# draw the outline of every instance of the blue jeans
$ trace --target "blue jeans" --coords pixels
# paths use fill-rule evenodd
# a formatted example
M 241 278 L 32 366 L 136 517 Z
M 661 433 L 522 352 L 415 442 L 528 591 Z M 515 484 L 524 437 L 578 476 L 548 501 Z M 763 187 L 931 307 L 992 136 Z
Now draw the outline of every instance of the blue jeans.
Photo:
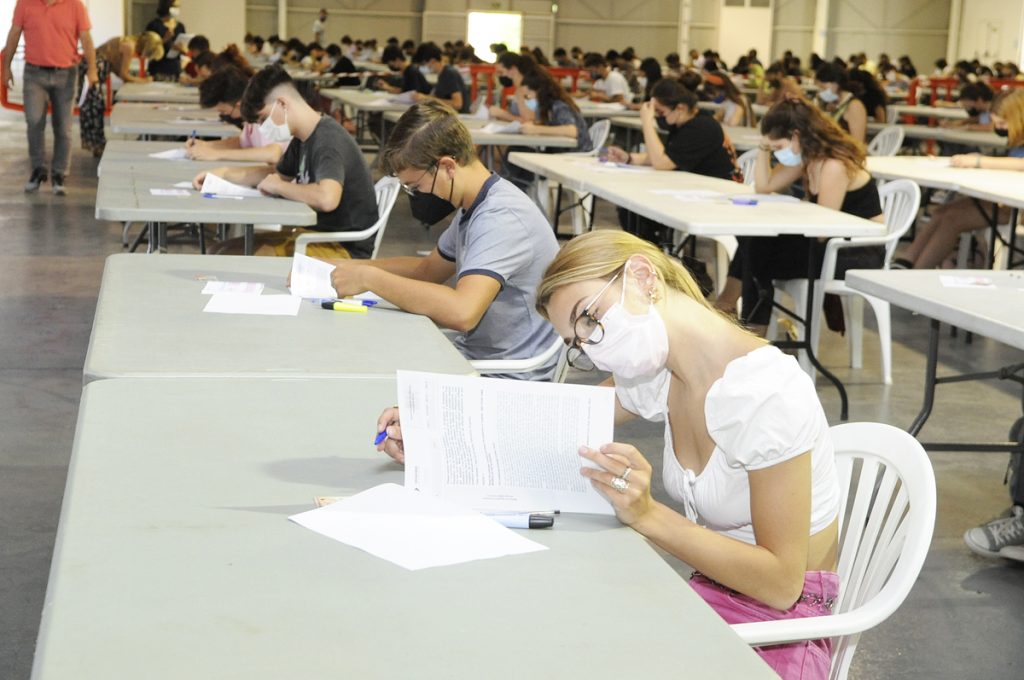
M 73 118 L 73 103 L 76 87 L 77 67 L 52 70 L 25 64 L 23 79 L 23 98 L 30 158 L 33 169 L 47 168 L 45 157 L 45 129 L 48 104 L 52 107 L 52 121 L 54 140 L 52 171 L 58 174 L 66 175 L 70 166 L 71 133 Z

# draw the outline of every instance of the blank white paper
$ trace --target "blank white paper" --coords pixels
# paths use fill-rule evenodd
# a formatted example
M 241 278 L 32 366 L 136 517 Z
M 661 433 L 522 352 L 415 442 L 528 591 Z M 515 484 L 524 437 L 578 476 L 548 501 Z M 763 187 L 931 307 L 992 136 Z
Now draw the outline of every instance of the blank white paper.
M 483 515 L 448 502 L 395 484 L 384 484 L 317 509 L 294 515 L 289 519 L 304 527 L 410 570 L 414 570 L 546 550 L 546 546 L 534 542 Z
M 212 313 L 254 315 L 294 316 L 298 314 L 302 299 L 289 295 L 255 295 L 232 293 L 212 294 L 203 311 Z
M 241 282 L 221 281 L 207 281 L 201 292 L 206 295 L 223 294 L 231 294 L 260 295 L 264 289 L 264 283 L 248 282 Z
M 190 191 L 182 189 L 150 188 L 150 194 L 154 196 L 173 197 L 186 197 L 191 195 Z
M 337 293 L 331 282 L 331 274 L 336 266 L 320 260 L 296 252 L 293 259 L 290 282 L 291 295 L 301 298 L 328 299 L 333 299 L 337 297 Z
M 261 192 L 254 188 L 239 185 L 219 177 L 212 173 L 207 172 L 201 189 L 201 193 L 222 196 L 255 197 L 262 197 Z
M 186 149 L 180 147 L 160 152 L 156 152 L 149 154 L 149 157 L 168 160 L 186 160 L 187 156 Z
M 516 134 L 521 133 L 521 123 L 518 121 L 512 121 L 510 122 L 491 122 L 481 128 L 481 131 L 490 134 Z

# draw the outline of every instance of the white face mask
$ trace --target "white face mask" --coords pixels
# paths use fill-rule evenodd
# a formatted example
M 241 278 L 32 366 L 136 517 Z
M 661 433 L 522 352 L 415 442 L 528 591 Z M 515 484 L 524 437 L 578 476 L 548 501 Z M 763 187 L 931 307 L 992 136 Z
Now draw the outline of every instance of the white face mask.
M 819 97 L 821 101 L 827 104 L 833 103 L 839 100 L 839 95 L 829 89 L 824 89 L 819 92 Z
M 432 71 L 430 67 L 426 65 L 421 65 L 419 68 L 420 72 L 425 76 L 432 74 Z
M 277 102 L 275 102 L 265 120 L 260 124 L 259 131 L 265 143 L 281 143 L 289 141 L 292 137 L 287 119 L 287 110 L 285 110 L 285 120 L 283 124 L 276 124 L 273 120 L 273 115 L 274 111 L 277 106 Z
M 583 349 L 597 368 L 613 373 L 617 377 L 632 380 L 643 377 L 653 377 L 666 366 L 669 346 L 667 331 L 664 321 L 652 303 L 644 315 L 631 314 L 624 306 L 625 289 L 628 284 L 628 261 L 624 270 L 623 290 L 619 302 L 611 306 L 600 319 L 604 332 L 603 337 L 595 344 L 583 344 Z M 592 306 L 615 280 L 616 276 L 604 287 L 587 307 Z
M 799 166 L 802 162 L 802 154 L 793 151 L 791 147 L 787 146 L 782 149 L 774 151 L 774 155 L 780 164 L 789 167 Z
M 176 19 L 180 16 L 180 8 L 171 6 L 169 9 L 169 17 Z

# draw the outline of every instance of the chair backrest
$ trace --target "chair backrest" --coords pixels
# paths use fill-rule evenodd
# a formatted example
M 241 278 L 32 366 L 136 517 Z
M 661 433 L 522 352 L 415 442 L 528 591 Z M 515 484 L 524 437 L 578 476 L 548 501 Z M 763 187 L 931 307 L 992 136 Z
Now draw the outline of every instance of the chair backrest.
M 833 643 L 830 679 L 843 680 L 846 676 L 861 633 L 885 621 L 902 604 L 916 580 L 927 555 L 934 528 L 936 509 L 935 478 L 929 458 L 921 445 L 905 431 L 881 423 L 847 423 L 831 428 L 840 493 L 839 518 L 839 565 L 840 593 L 831 616 L 732 625 L 733 630 L 750 645 L 764 645 L 829 637 Z
M 867 152 L 869 156 L 895 156 L 902 146 L 905 135 L 903 128 L 898 125 L 888 125 L 876 134 L 867 147 Z
M 592 147 L 589 155 L 597 155 L 602 147 L 606 144 L 609 134 L 611 125 L 610 120 L 606 118 L 598 121 L 591 125 L 588 131 Z
M 914 222 L 920 205 L 921 193 L 920 187 L 913 180 L 901 179 L 885 183 L 879 189 L 879 195 L 882 205 L 887 231 L 885 246 L 885 258 L 883 267 L 887 269 L 894 254 L 898 242 Z
M 744 179 L 744 184 L 753 186 L 755 181 L 755 169 L 758 152 L 758 149 L 754 148 L 745 152 L 737 158 L 737 162 Z
M 552 378 L 552 382 L 563 382 L 568 372 L 567 357 L 568 347 L 562 338 L 556 335 L 554 342 L 542 352 L 536 356 L 524 359 L 472 360 L 468 363 L 481 375 L 527 373 L 548 365 L 557 356 L 555 373 Z
M 915 583 L 928 552 L 934 528 L 936 511 L 936 491 L 934 474 L 928 455 L 916 439 L 903 430 L 880 423 L 847 423 L 830 428 L 840 485 L 839 573 L 841 590 L 834 614 L 858 613 L 866 629 L 879 624 L 899 608 Z M 856 633 L 833 642 L 833 677 L 845 678 L 860 635 Z
M 378 220 L 375 226 L 377 230 L 375 236 L 371 258 L 376 259 L 386 226 L 400 189 L 400 182 L 396 177 L 387 176 L 380 179 L 375 185 L 375 190 L 378 213 Z

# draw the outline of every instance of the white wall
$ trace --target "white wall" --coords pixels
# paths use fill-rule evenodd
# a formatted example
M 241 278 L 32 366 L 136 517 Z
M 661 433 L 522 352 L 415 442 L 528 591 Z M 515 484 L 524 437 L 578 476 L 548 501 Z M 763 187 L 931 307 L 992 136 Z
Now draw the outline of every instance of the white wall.
M 181 12 L 180 18 L 189 33 L 205 35 L 209 40 L 212 50 L 219 51 L 231 43 L 236 43 L 241 50 L 245 33 L 246 9 L 246 0 L 180 0 Z
M 729 26 L 728 31 L 720 31 L 717 51 L 729 67 L 733 66 L 741 55 L 746 55 L 752 47 L 757 49 L 759 55 L 770 55 L 772 36 L 772 12 L 771 8 L 723 6 L 720 7 L 719 26 Z
M 1021 49 L 1021 39 L 1024 28 L 1022 17 L 1024 13 L 1024 0 L 967 0 L 962 5 L 957 57 L 970 58 L 977 58 L 984 63 L 990 63 L 994 61 L 1013 61 L 1018 63 L 1022 60 Z

